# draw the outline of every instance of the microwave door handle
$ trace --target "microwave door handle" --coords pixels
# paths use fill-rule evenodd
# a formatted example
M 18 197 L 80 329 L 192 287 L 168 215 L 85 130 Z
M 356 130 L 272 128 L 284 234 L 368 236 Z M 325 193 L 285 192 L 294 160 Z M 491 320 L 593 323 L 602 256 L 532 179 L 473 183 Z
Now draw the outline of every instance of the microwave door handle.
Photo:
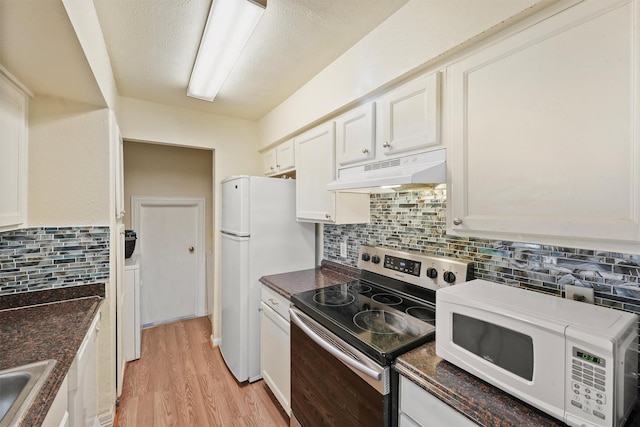
M 374 378 L 375 380 L 380 381 L 382 377 L 382 374 L 353 359 L 340 351 L 328 343 L 309 328 L 298 316 L 292 309 L 289 313 L 292 321 L 304 331 L 313 341 L 332 355 L 344 363 L 365 374 L 370 377 Z

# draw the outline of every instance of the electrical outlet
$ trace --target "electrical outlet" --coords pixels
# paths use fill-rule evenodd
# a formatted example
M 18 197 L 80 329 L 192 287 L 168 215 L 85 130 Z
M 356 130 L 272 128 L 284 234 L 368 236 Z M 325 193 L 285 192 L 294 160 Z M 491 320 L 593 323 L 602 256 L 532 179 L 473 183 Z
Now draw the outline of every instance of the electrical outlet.
M 347 241 L 344 241 L 340 243 L 340 255 L 342 258 L 346 258 L 347 256 Z
M 589 287 L 584 287 L 572 285 L 565 285 L 565 298 L 567 299 L 594 304 L 594 289 Z

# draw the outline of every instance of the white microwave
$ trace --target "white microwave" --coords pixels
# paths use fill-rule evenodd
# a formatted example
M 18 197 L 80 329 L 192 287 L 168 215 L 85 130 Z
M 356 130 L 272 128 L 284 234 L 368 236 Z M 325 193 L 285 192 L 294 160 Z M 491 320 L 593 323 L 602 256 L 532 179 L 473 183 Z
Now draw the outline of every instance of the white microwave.
M 618 427 L 624 423 L 633 407 L 637 395 L 638 349 L 637 315 L 630 313 L 566 299 L 483 280 L 475 280 L 441 289 L 436 292 L 436 352 L 438 356 L 572 426 L 595 426 Z

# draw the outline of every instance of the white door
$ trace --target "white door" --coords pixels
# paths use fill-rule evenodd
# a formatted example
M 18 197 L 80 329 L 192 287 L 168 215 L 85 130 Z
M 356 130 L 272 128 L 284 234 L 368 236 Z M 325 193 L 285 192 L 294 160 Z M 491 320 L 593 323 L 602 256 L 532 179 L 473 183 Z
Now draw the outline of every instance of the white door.
M 141 300 L 140 305 L 142 326 L 165 323 L 181 319 L 205 315 L 205 294 L 204 199 L 172 199 L 140 198 L 132 197 L 132 226 L 137 233 L 138 239 L 135 252 L 140 255 Z

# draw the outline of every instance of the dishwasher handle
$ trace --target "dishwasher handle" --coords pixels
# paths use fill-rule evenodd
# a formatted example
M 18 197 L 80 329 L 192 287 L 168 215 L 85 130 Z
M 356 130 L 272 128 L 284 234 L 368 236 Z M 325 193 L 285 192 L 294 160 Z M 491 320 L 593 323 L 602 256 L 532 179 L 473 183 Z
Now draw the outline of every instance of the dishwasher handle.
M 382 374 L 370 368 L 358 361 L 350 357 L 337 349 L 318 335 L 301 320 L 297 313 L 291 308 L 289 312 L 291 320 L 299 327 L 318 345 L 342 362 L 353 368 L 378 381 L 382 380 Z

